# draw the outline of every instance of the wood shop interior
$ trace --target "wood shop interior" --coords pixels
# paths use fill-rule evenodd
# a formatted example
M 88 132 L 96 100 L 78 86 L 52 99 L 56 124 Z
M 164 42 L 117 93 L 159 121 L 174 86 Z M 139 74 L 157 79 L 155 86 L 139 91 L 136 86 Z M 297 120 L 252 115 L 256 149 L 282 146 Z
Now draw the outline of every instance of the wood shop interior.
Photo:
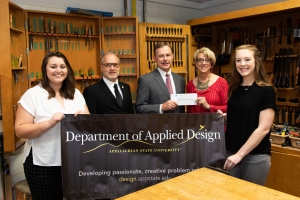
M 174 59 L 172 65 L 172 72 L 178 73 L 188 81 L 197 76 L 193 59 L 193 53 L 199 48 L 205 46 L 213 50 L 217 57 L 217 62 L 213 69 L 214 73 L 223 77 L 230 82 L 234 48 L 242 44 L 255 44 L 262 54 L 263 61 L 270 79 L 277 91 L 276 102 L 277 108 L 270 140 L 272 144 L 272 164 L 266 187 L 300 197 L 299 183 L 300 175 L 300 138 L 299 134 L 300 120 L 300 4 L 297 0 L 279 1 L 274 3 L 187 19 L 185 24 L 148 22 L 143 10 L 141 17 L 132 7 L 132 15 L 125 12 L 124 16 L 114 16 L 112 12 L 99 12 L 83 9 L 68 7 L 67 13 L 42 11 L 23 8 L 15 3 L 5 0 L 0 2 L 1 21 L 6 23 L 0 23 L 1 32 L 0 37 L 0 75 L 2 135 L 2 156 L 8 163 L 11 157 L 25 143 L 14 135 L 14 119 L 16 112 L 18 100 L 27 89 L 38 84 L 41 79 L 41 62 L 47 52 L 54 51 L 62 51 L 69 60 L 73 68 L 76 81 L 76 88 L 82 92 L 85 87 L 97 82 L 101 79 L 100 60 L 103 54 L 110 51 L 116 53 L 120 59 L 120 71 L 119 80 L 130 85 L 133 104 L 136 98 L 137 81 L 140 76 L 150 72 L 155 69 L 156 65 L 153 59 L 155 43 L 164 41 L 170 44 L 174 53 Z M 8 185 L 13 185 L 16 181 L 11 178 L 4 178 L 10 174 L 6 171 L 3 180 Z M 12 192 L 10 188 L 4 190 L 7 195 Z

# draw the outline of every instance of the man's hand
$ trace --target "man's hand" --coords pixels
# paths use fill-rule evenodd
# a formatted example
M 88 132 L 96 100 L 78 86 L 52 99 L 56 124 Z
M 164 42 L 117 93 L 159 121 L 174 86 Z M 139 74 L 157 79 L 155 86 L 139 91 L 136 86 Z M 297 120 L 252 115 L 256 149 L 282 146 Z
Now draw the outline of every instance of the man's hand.
M 178 105 L 175 101 L 171 100 L 166 101 L 168 102 L 163 103 L 161 107 L 162 111 L 167 111 L 176 109 Z

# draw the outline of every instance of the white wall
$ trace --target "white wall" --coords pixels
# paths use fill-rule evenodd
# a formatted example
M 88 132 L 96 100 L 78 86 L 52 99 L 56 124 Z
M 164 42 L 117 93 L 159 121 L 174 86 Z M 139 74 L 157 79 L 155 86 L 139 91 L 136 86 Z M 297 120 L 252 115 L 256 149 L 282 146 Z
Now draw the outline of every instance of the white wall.
M 283 1 L 285 0 L 212 0 L 201 4 L 180 0 L 147 0 L 146 3 L 147 8 L 146 11 L 146 22 L 154 23 L 175 24 L 186 24 L 187 20 L 193 19 L 216 14 L 262 5 Z M 124 0 L 10 0 L 14 3 L 27 10 L 35 10 L 44 11 L 65 13 L 67 7 L 71 7 L 103 11 L 112 12 L 114 16 L 125 16 L 124 5 Z M 17 182 L 25 179 L 22 162 L 22 155 L 23 149 L 10 156 L 10 171 L 12 186 Z M 139 21 L 144 21 L 143 16 L 143 0 L 136 0 L 136 11 Z M 131 15 L 131 0 L 127 0 L 128 4 L 128 15 Z M 1 191 L 0 193 L 0 200 L 1 198 Z M 1 129 L 1 122 L 0 127 Z
M 193 19 L 216 14 L 262 5 L 283 1 L 286 0 L 213 0 L 202 3 L 196 3 L 183 0 L 146 0 L 146 22 L 156 23 L 179 24 L 186 24 L 187 20 Z M 114 16 L 125 16 L 124 5 L 124 0 L 53 0 L 49 1 L 43 0 L 10 0 L 24 9 L 66 13 L 65 12 L 67 7 L 71 7 L 103 11 L 112 12 Z M 143 0 L 136 0 L 136 11 L 139 21 L 144 21 L 143 16 Z M 131 15 L 132 7 L 132 0 L 127 0 L 128 8 L 128 15 Z

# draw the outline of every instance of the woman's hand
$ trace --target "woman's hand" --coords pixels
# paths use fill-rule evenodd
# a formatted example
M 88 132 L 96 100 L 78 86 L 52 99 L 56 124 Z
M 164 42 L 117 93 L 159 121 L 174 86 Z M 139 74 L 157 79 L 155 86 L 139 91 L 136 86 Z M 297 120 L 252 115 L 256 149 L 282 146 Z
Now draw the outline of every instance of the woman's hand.
M 90 114 L 90 113 L 86 104 L 84 106 L 84 110 L 78 110 L 77 113 L 76 111 L 74 115 L 75 117 L 79 114 Z
M 55 124 L 63 119 L 64 119 L 65 116 L 64 115 L 62 112 L 58 112 L 54 114 L 50 120 L 51 121 L 55 123 L 53 124 Z
M 242 157 L 238 156 L 240 155 L 235 154 L 231 156 L 230 156 L 227 158 L 223 167 L 224 170 L 229 171 L 233 169 L 242 159 Z
M 203 107 L 204 108 L 208 110 L 210 109 L 210 106 L 207 102 L 205 97 L 198 97 L 196 100 L 196 101 L 198 105 Z
M 218 109 L 217 112 L 218 113 L 223 117 L 224 117 L 224 123 L 227 124 L 227 113 L 223 113 L 222 111 Z

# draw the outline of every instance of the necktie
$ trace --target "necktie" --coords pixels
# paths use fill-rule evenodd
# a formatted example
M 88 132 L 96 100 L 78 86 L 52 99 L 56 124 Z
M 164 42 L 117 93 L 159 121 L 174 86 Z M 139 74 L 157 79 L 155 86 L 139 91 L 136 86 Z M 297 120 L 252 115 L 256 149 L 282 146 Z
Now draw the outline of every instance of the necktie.
M 117 102 L 120 107 L 122 106 L 122 97 L 118 89 L 118 88 L 117 84 L 114 84 L 114 89 Z
M 170 78 L 170 74 L 167 73 L 166 76 L 166 85 L 170 94 L 173 94 L 173 91 L 171 82 Z

